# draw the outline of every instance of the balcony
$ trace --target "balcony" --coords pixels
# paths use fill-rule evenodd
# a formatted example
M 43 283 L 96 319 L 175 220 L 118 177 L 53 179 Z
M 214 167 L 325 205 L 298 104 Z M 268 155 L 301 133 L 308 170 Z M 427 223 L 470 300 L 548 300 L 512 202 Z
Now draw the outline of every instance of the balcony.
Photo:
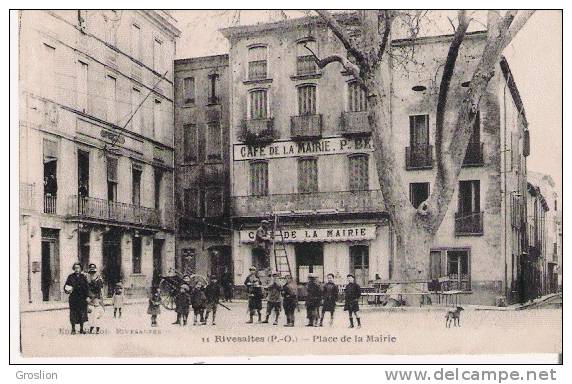
M 322 136 L 322 114 L 316 114 L 310 115 L 291 116 L 291 139 L 316 139 Z
M 480 142 L 472 143 L 470 142 L 467 148 L 465 157 L 463 162 L 463 166 L 481 166 L 484 164 L 483 157 L 483 151 L 484 143 Z
M 247 120 L 242 120 L 241 125 L 241 140 L 248 144 L 258 144 L 272 142 L 275 138 L 275 133 L 273 123 L 273 119 L 249 119 Z
M 216 105 L 220 103 L 219 98 L 218 96 L 209 96 L 208 99 L 208 105 Z
M 419 146 L 406 147 L 406 170 L 431 169 L 433 166 L 433 145 L 417 145 Z
M 317 66 L 314 58 L 311 54 L 307 56 L 301 56 L 297 57 L 297 75 L 300 76 L 314 75 L 317 74 Z
M 466 213 L 462 212 L 456 212 L 455 215 L 455 236 L 468 236 L 483 235 L 483 212 Z
M 361 112 L 346 112 L 342 113 L 341 118 L 341 133 L 348 136 L 359 135 L 366 135 L 371 134 L 372 131 L 368 119 L 368 111 L 363 111 Z
M 44 194 L 44 213 L 49 214 L 56 214 L 57 204 L 57 196 L 52 195 L 48 194 Z
M 298 194 L 277 194 L 265 196 L 235 196 L 232 200 L 232 215 L 238 217 L 259 217 L 266 216 L 274 212 L 284 212 L 288 211 L 295 215 L 313 214 L 354 213 L 379 213 L 385 211 L 382 195 L 380 190 L 370 190 L 366 191 L 350 191 L 322 192 Z
M 84 197 L 72 196 L 69 201 L 68 212 L 70 212 L 69 217 L 81 220 L 91 220 L 113 222 L 148 227 L 162 227 L 161 218 L 161 211 L 156 209 L 138 206 L 90 197 Z
M 267 60 L 260 60 L 258 61 L 253 61 L 249 62 L 248 69 L 248 80 L 263 80 L 267 79 Z

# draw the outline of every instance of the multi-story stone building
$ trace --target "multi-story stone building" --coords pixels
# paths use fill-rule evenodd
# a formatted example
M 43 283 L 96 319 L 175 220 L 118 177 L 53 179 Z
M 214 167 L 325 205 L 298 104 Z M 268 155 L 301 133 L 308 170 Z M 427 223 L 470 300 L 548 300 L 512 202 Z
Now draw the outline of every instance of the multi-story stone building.
M 23 304 L 63 299 L 62 286 L 74 262 L 96 263 L 106 283 L 106 293 L 117 281 L 123 281 L 127 295 L 143 294 L 160 275 L 174 266 L 175 250 L 173 203 L 173 63 L 176 38 L 180 33 L 170 13 L 161 11 L 127 11 L 68 10 L 64 11 L 21 11 L 20 16 L 20 187 L 21 229 L 20 248 Z
M 229 213 L 230 203 L 229 166 L 230 162 L 229 139 L 228 54 L 179 60 L 175 60 L 175 148 L 177 232 L 177 268 L 183 271 L 187 270 L 204 275 L 215 274 L 222 275 L 225 271 L 232 272 L 230 217 Z
M 385 210 L 373 157 L 364 91 L 337 63 L 319 70 L 306 46 L 320 57 L 336 54 L 346 55 L 343 46 L 318 18 L 304 18 L 273 23 L 226 28 L 222 32 L 230 42 L 229 67 L 230 81 L 231 177 L 232 213 L 236 230 L 233 239 L 234 280 L 243 280 L 250 265 L 267 267 L 253 247 L 254 230 L 262 219 L 278 214 L 283 227 L 286 249 L 294 277 L 301 284 L 311 271 L 321 279 L 332 272 L 341 283 L 349 272 L 354 273 L 359 283 L 366 286 L 371 280 L 388 283 L 393 281 L 394 233 Z M 522 248 L 525 219 L 523 215 L 526 195 L 526 157 L 528 153 L 528 127 L 521 99 L 507 62 L 502 59 L 483 98 L 456 191 L 428 259 L 429 270 L 423 272 L 429 279 L 440 280 L 451 288 L 465 291 L 463 302 L 494 304 L 498 297 L 513 298 Z M 400 155 L 404 186 L 415 207 L 428 197 L 435 176 L 434 139 L 439 69 L 446 56 L 452 36 L 436 36 L 411 40 L 391 40 L 392 58 L 415 45 L 416 60 L 400 65 L 389 62 L 386 68 L 391 120 L 395 149 Z M 462 46 L 451 86 L 450 107 L 453 111 L 462 98 L 485 42 L 485 32 L 468 33 Z M 352 17 L 339 16 L 340 22 L 351 28 Z M 453 113 L 447 113 L 446 124 L 453 124 Z

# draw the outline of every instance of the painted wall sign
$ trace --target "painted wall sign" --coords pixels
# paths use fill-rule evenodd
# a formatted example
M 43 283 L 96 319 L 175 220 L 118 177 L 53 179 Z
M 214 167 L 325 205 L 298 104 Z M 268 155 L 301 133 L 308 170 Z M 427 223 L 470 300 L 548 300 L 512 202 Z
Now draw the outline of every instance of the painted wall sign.
M 348 225 L 344 226 L 323 228 L 285 228 L 282 230 L 284 242 L 328 242 L 351 241 L 371 240 L 376 238 L 376 225 L 356 225 L 354 226 Z M 240 230 L 240 243 L 250 243 L 254 242 L 256 229 L 250 230 Z
M 367 137 L 353 138 L 333 137 L 314 141 L 307 141 L 297 142 L 291 141 L 275 142 L 265 145 L 256 146 L 239 144 L 234 144 L 234 161 L 276 158 L 304 156 L 311 155 L 345 154 L 357 152 L 372 152 L 373 150 L 371 139 Z

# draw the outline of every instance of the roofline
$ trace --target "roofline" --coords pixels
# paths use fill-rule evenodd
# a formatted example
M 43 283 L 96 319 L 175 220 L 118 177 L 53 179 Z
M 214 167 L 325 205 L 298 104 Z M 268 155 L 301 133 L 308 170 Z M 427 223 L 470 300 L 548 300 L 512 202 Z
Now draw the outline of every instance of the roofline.
M 519 92 L 509 65 L 507 59 L 503 54 L 499 63 L 505 79 L 508 85 L 512 97 L 519 112 L 523 119 L 524 123 L 525 129 L 528 129 L 528 122 L 526 116 L 523 102 Z
M 229 54 L 219 54 L 215 55 L 201 56 L 195 57 L 178 59 L 174 60 L 175 64 L 175 65 L 180 64 L 190 64 L 199 62 L 220 60 L 226 60 L 228 65 Z
M 163 12 L 159 12 L 162 10 L 142 10 L 142 13 L 146 15 L 161 25 L 171 33 L 175 37 L 180 37 L 182 32 L 175 25 L 176 19 L 167 13 Z M 173 20 L 169 20 L 169 18 Z
M 395 39 L 391 41 L 392 46 L 400 46 L 407 45 L 413 43 L 432 43 L 444 41 L 449 40 L 453 38 L 454 34 L 441 34 L 443 35 L 421 36 L 423 37 Z M 476 31 L 472 31 L 465 34 L 466 37 L 471 38 L 486 37 L 487 31 L 485 30 L 480 30 Z

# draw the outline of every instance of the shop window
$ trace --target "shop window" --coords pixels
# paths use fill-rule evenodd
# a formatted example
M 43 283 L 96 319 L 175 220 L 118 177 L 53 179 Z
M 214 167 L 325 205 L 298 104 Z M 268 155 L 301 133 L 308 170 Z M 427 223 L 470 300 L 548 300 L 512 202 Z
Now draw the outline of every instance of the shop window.
M 295 251 L 297 270 L 297 281 L 300 283 L 306 283 L 308 280 L 308 274 L 313 273 L 317 275 L 319 281 L 324 281 L 324 268 L 323 243 L 304 243 L 295 245 Z

